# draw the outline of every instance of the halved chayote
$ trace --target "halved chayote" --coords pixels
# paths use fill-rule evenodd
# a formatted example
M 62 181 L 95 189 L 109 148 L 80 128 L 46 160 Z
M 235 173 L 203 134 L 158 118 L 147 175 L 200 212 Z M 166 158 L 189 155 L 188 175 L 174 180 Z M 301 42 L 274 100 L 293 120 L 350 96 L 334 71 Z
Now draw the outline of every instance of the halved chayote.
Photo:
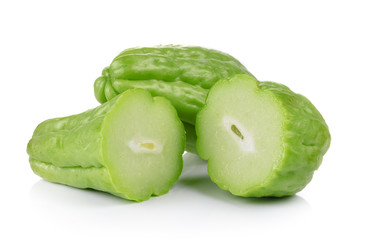
M 301 95 L 293 92 L 285 86 L 274 82 L 261 82 L 250 76 L 244 75 L 237 75 L 231 78 L 219 81 L 211 88 L 204 107 L 198 114 L 196 123 L 197 141 L 197 149 L 200 156 L 208 161 L 208 172 L 211 178 L 219 187 L 236 195 L 248 197 L 260 197 L 273 196 L 278 197 L 292 195 L 301 190 L 311 181 L 314 172 L 320 165 L 323 157 L 330 145 L 330 134 L 327 126 L 321 115 L 311 102 Z
M 27 151 L 30 157 L 29 161 L 32 168 L 36 174 L 49 181 L 68 185 L 79 188 L 91 188 L 107 192 L 123 198 L 138 201 L 146 200 L 153 195 L 157 196 L 167 193 L 172 185 L 178 178 L 182 170 L 182 156 L 185 144 L 185 134 L 183 125 L 178 117 L 175 109 L 168 100 L 162 97 L 152 97 L 147 91 L 140 89 L 132 89 L 122 94 L 94 109 L 72 116 L 47 120 L 39 124 L 28 144 Z

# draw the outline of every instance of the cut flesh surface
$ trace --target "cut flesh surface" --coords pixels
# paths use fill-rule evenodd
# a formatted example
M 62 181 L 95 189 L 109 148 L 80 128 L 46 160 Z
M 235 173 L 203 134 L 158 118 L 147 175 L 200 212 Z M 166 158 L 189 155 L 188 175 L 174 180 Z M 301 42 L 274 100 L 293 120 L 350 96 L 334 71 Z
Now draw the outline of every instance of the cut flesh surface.
M 208 161 L 208 172 L 212 180 L 222 189 L 229 190 L 232 194 L 247 197 L 278 197 L 292 195 L 301 190 L 311 181 L 314 172 L 320 166 L 323 156 L 328 150 L 331 138 L 328 127 L 322 116 L 310 101 L 303 96 L 293 92 L 284 85 L 272 82 L 260 82 L 250 76 L 238 75 L 228 79 L 221 80 L 214 85 L 209 92 L 205 105 L 198 114 L 196 123 L 197 143 L 197 150 L 200 156 Z
M 235 81 L 230 82 L 226 82 L 211 90 L 211 94 L 208 97 L 206 107 L 202 110 L 198 116 L 197 125 L 197 133 L 200 137 L 198 141 L 201 156 L 206 159 L 210 159 L 208 166 L 208 171 L 212 180 L 219 184 L 224 188 L 236 194 L 244 194 L 245 190 L 259 185 L 271 175 L 273 169 L 280 159 L 282 151 L 282 108 L 271 93 L 256 90 L 257 86 L 254 80 L 245 81 L 241 80 Z
M 49 119 L 39 124 L 27 146 L 27 151 L 30 157 L 30 165 L 35 173 L 48 181 L 80 188 L 91 188 L 110 193 L 123 198 L 138 201 L 146 200 L 153 195 L 161 195 L 168 192 L 172 184 L 178 179 L 182 169 L 182 156 L 185 145 L 185 134 L 184 127 L 177 114 L 176 110 L 168 100 L 162 97 L 152 97 L 149 92 L 141 89 L 133 89 L 120 94 L 110 101 L 83 113 L 62 118 Z
M 176 181 L 181 172 L 182 166 L 182 154 L 184 150 L 184 129 L 174 109 L 168 100 L 160 97 L 152 98 L 148 92 L 143 91 L 139 91 L 140 97 L 135 93 L 134 97 L 127 96 L 125 101 L 119 102 L 106 118 L 104 122 L 103 131 L 103 155 L 110 172 L 114 185 L 119 192 L 124 192 L 128 198 L 146 199 L 151 195 L 161 195 L 167 192 L 172 184 Z

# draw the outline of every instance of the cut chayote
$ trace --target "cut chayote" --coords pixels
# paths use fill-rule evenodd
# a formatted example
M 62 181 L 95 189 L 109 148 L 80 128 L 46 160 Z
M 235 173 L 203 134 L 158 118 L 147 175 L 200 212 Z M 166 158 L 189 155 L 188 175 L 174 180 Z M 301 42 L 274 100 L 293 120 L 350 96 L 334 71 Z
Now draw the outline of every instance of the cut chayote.
M 295 93 L 285 86 L 274 82 L 260 82 L 248 75 L 237 75 L 232 78 L 221 80 L 212 87 L 207 98 L 205 105 L 198 114 L 196 122 L 197 142 L 197 149 L 200 156 L 208 161 L 208 172 L 212 180 L 221 188 L 229 191 L 235 195 L 250 197 L 258 197 L 273 196 L 278 197 L 292 195 L 301 190 L 311 181 L 314 171 L 320 166 L 323 156 L 329 147 L 330 141 L 330 134 L 327 126 L 321 115 L 311 102 L 301 95 Z
M 107 192 L 123 198 L 138 201 L 147 200 L 152 195 L 158 196 L 167 193 L 172 185 L 178 178 L 182 169 L 182 156 L 185 144 L 185 134 L 183 125 L 178 117 L 175 109 L 167 99 L 160 97 L 152 97 L 149 92 L 141 89 L 134 89 L 125 92 L 106 103 L 96 108 L 77 115 L 61 118 L 52 119 L 42 122 L 36 129 L 28 145 L 27 150 L 31 167 L 36 174 L 49 181 L 68 185 L 80 188 L 91 188 Z

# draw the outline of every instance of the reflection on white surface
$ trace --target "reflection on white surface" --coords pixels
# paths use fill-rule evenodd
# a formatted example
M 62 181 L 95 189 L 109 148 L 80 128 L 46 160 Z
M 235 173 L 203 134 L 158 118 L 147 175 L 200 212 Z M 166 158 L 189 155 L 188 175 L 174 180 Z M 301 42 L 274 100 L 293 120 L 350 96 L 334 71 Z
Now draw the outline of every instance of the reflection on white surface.
M 83 233 L 88 232 L 90 237 L 92 230 L 94 239 L 105 238 L 109 236 L 113 237 L 121 233 L 145 239 L 154 236 L 167 239 L 180 239 L 207 238 L 209 235 L 224 239 L 231 233 L 242 234 L 246 232 L 246 236 L 254 236 L 265 235 L 272 236 L 275 231 L 282 235 L 284 234 L 283 229 L 291 224 L 294 232 L 299 230 L 299 222 L 312 222 L 311 208 L 305 200 L 298 196 L 276 199 L 250 199 L 234 196 L 229 193 L 218 188 L 210 179 L 206 171 L 206 162 L 198 157 L 187 153 L 184 157 L 184 168 L 181 177 L 168 194 L 139 203 L 121 199 L 112 195 L 92 190 L 84 190 L 51 183 L 41 180 L 35 183 L 29 191 L 29 220 L 36 219 L 43 229 L 48 229 L 49 232 L 58 232 L 61 226 L 67 232 L 62 232 L 60 236 L 67 236 L 72 233 Z M 41 230 L 33 229 L 34 234 L 39 235 Z M 300 224 L 301 232 L 303 229 Z
M 33 203 L 42 202 L 46 202 L 51 205 L 73 205 L 76 207 L 88 208 L 89 207 L 101 207 L 115 205 L 119 205 L 134 203 L 114 196 L 110 194 L 90 189 L 80 189 L 58 184 L 51 183 L 44 180 L 40 180 L 34 184 L 30 192 L 30 197 Z
M 165 217 L 160 220 L 171 219 L 177 215 L 182 219 L 188 218 L 192 222 L 197 221 L 191 217 L 201 212 L 203 220 L 210 222 L 215 220 L 232 218 L 239 219 L 240 223 L 259 221 L 269 221 L 273 219 L 282 219 L 299 218 L 307 214 L 312 209 L 303 198 L 296 196 L 285 198 L 272 198 L 268 199 L 244 198 L 231 195 L 229 192 L 219 189 L 210 179 L 206 170 L 206 162 L 195 155 L 188 153 L 184 155 L 184 168 L 181 177 L 168 194 L 158 197 L 154 197 L 147 201 L 138 203 L 122 199 L 106 193 L 87 189 L 78 189 L 66 186 L 51 183 L 41 180 L 35 183 L 30 190 L 30 203 L 32 207 L 40 213 L 48 214 L 48 210 L 53 209 L 62 209 L 62 214 L 82 212 L 98 211 L 102 216 L 114 219 L 118 221 L 125 221 L 120 217 L 128 215 L 139 218 L 143 216 L 147 217 L 147 213 L 157 214 Z

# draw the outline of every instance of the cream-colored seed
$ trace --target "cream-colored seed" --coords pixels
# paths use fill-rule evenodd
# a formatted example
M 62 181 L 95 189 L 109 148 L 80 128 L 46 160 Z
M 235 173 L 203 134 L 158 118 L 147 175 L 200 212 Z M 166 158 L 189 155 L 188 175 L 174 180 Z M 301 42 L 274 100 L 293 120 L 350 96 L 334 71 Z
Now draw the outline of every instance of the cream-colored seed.
M 162 145 L 159 143 L 151 139 L 133 139 L 128 142 L 129 149 L 130 148 L 133 152 L 138 153 L 160 153 L 162 150 Z

